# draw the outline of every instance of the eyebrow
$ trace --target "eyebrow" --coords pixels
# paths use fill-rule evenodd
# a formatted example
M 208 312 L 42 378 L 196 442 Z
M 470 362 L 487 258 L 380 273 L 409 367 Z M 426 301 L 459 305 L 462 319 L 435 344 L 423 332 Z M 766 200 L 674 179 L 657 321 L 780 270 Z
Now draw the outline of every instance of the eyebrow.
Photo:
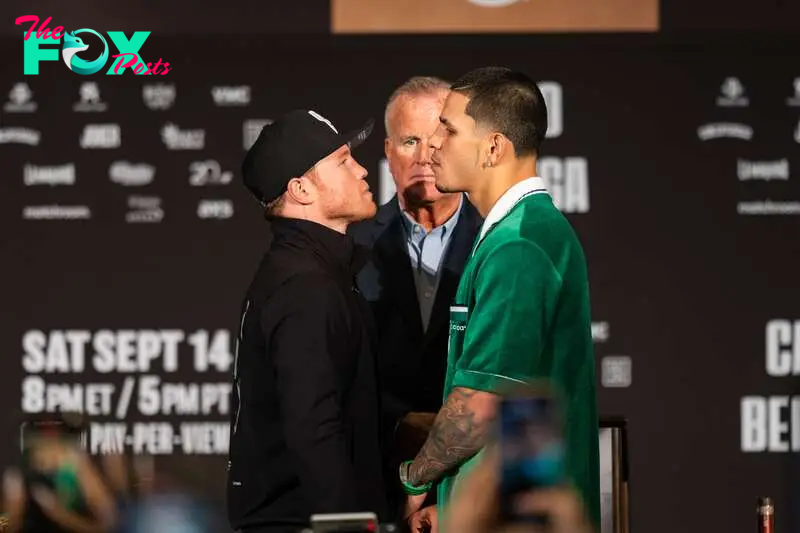
M 449 120 L 442 116 L 440 116 L 439 119 L 440 123 L 441 123 L 444 125 L 452 128 L 453 126 L 451 122 Z

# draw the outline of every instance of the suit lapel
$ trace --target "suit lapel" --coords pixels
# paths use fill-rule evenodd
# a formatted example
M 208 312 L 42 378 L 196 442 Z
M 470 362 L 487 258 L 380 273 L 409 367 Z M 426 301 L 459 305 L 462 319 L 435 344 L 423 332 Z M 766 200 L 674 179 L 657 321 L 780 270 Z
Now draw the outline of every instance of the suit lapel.
M 463 202 L 459 220 L 455 227 L 454 233 L 446 250 L 439 283 L 429 324 L 424 336 L 423 351 L 427 348 L 427 344 L 435 337 L 440 328 L 447 326 L 449 322 L 449 309 L 458 286 L 462 272 L 473 246 L 480 227 L 480 218 L 474 208 L 465 197 Z
M 383 286 L 394 294 L 390 301 L 397 302 L 409 332 L 418 343 L 422 341 L 423 335 L 422 323 L 417 294 L 409 259 L 406 249 L 407 245 L 405 234 L 399 214 L 399 208 L 396 197 L 392 209 L 387 210 L 386 225 L 375 241 L 375 251 L 379 260 L 383 265 L 383 270 L 388 273 L 388 279 L 383 280 Z

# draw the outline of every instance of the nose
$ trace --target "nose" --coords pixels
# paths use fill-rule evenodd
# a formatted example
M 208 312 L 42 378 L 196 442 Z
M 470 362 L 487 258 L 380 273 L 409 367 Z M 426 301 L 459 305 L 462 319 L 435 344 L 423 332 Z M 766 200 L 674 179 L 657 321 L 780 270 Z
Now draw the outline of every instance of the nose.
M 441 148 L 443 136 L 443 125 L 440 123 L 436 130 L 429 140 L 428 145 L 431 151 L 439 150 Z
M 431 160 L 432 148 L 429 141 L 427 142 L 419 142 L 419 149 L 417 153 L 417 162 L 421 165 L 430 165 L 432 161 Z
M 356 162 L 355 169 L 356 175 L 357 175 L 359 179 L 364 179 L 368 176 L 368 172 L 367 169 L 360 164 Z

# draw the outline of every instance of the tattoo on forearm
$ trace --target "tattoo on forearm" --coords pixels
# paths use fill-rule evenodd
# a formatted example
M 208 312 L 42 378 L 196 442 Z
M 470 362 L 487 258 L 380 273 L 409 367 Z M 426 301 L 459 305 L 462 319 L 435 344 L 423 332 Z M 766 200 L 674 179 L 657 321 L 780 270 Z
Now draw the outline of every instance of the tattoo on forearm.
M 437 415 L 433 426 L 425 443 L 409 469 L 409 482 L 418 485 L 439 479 L 443 474 L 479 451 L 484 444 L 488 427 L 487 420 L 481 420 L 469 406 L 469 401 L 477 392 L 467 389 L 455 388 Z

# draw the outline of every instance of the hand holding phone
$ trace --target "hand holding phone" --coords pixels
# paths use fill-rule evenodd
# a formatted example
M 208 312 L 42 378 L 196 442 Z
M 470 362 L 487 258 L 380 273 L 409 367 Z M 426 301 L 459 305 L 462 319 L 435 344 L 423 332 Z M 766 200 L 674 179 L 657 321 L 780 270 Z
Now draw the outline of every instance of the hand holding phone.
M 552 390 L 545 386 L 538 385 L 506 396 L 501 399 L 498 419 L 500 463 L 500 496 L 501 516 L 504 522 L 531 522 L 541 524 L 547 522 L 546 516 L 533 513 L 517 512 L 515 504 L 519 497 L 536 490 L 559 486 L 565 482 L 563 428 L 559 402 Z

